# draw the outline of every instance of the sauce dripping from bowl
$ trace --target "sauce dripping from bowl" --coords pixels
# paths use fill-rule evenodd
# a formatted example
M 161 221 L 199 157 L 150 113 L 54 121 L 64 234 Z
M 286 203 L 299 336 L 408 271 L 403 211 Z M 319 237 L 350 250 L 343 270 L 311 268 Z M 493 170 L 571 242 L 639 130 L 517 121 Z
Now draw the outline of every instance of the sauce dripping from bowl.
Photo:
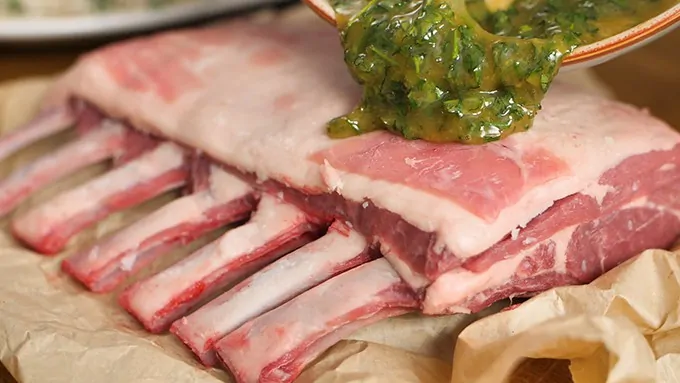
M 362 101 L 352 112 L 328 122 L 328 134 L 335 138 L 347 137 L 379 129 L 385 129 L 408 139 L 475 144 L 498 140 L 511 134 L 529 129 L 541 107 L 541 101 L 558 72 L 564 57 L 579 46 L 620 32 L 676 4 L 679 0 L 518 0 L 505 9 L 491 13 L 482 0 L 335 0 L 332 4 L 345 53 L 345 60 L 353 76 L 364 88 Z

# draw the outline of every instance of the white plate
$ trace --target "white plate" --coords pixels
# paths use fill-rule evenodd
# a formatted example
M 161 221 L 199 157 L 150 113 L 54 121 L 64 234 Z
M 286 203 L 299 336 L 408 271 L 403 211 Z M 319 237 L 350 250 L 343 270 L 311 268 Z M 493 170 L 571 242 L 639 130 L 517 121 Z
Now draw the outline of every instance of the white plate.
M 189 22 L 251 7 L 285 2 L 283 0 L 201 0 L 194 2 L 169 6 L 160 9 L 140 11 L 124 11 L 72 17 L 21 17 L 0 19 L 0 42 L 39 42 L 59 40 L 78 40 L 86 38 L 104 37 L 124 33 L 132 33 L 170 26 L 179 23 Z

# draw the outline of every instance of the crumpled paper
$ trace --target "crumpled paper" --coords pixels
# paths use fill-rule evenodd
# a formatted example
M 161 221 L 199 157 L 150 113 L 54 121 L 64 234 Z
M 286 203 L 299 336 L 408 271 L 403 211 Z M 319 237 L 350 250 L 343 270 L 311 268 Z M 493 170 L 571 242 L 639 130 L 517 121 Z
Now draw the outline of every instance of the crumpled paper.
M 508 303 L 503 301 L 479 314 L 429 317 L 412 314 L 386 320 L 359 331 L 326 352 L 299 377 L 299 382 L 490 382 L 571 382 L 566 364 L 548 358 L 571 358 L 571 370 L 576 382 L 605 382 L 609 373 L 609 382 L 652 382 L 655 370 L 672 378 L 674 358 L 672 336 L 678 317 L 674 303 L 679 301 L 680 288 L 672 273 L 678 269 L 678 261 L 673 253 L 653 252 L 608 274 L 590 286 L 552 290 L 511 311 L 495 314 Z M 170 335 L 149 335 L 115 303 L 116 294 L 92 295 L 59 271 L 59 262 L 80 246 L 106 235 L 138 219 L 168 202 L 175 195 L 169 194 L 134 209 L 113 215 L 75 238 L 67 251 L 56 257 L 43 257 L 23 248 L 7 232 L 8 219 L 1 220 L 0 241 L 0 360 L 20 383 L 197 382 L 214 383 L 231 381 L 224 371 L 201 367 L 186 348 Z M 53 79 L 35 78 L 0 85 L 0 132 L 5 133 L 29 119 L 36 109 L 41 96 Z M 106 170 L 104 166 L 93 167 L 39 191 L 18 209 L 17 213 Z M 0 176 L 57 146 L 68 138 L 67 132 L 0 163 Z M 611 95 L 589 72 L 569 72 L 560 77 L 596 92 Z M 169 263 L 208 242 L 208 237 L 172 254 L 164 262 Z M 140 277 L 165 265 L 160 262 Z
M 541 358 L 568 359 L 574 383 L 604 382 L 611 383 L 680 382 L 680 253 L 658 250 L 648 250 L 587 285 L 552 289 L 526 302 L 515 309 L 484 318 L 467 327 L 458 338 L 455 357 L 452 382 L 502 383 L 524 358 Z

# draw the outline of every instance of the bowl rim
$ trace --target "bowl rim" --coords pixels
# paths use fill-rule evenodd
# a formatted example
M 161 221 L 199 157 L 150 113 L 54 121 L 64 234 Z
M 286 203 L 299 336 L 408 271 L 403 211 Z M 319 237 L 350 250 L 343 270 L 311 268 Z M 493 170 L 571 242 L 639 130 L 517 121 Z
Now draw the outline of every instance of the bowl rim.
M 562 63 L 562 67 L 582 64 L 587 61 L 601 59 L 608 55 L 616 54 L 641 43 L 646 42 L 667 32 L 680 23 L 680 1 L 677 4 L 658 15 L 648 20 L 618 34 L 591 44 L 586 45 L 579 47 L 566 57 Z M 302 0 L 308 6 L 319 16 L 331 25 L 335 26 L 335 17 L 330 13 L 328 9 L 324 10 L 321 4 L 327 4 L 326 0 Z
M 586 61 L 599 59 L 605 56 L 619 52 L 638 44 L 649 41 L 654 38 L 660 36 L 665 32 L 669 32 L 680 20 L 680 2 L 662 13 L 648 20 L 620 33 L 597 42 L 579 47 L 564 59 L 562 66 L 581 64 Z

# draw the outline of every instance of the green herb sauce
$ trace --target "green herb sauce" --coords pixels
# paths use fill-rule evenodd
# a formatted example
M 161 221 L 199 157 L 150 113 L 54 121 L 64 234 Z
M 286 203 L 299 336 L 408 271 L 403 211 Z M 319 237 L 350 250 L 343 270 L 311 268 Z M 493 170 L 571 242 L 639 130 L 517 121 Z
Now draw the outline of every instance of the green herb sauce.
M 350 114 L 332 120 L 327 126 L 330 137 L 342 138 L 384 128 L 409 139 L 476 144 L 498 140 L 510 134 L 528 130 L 541 107 L 541 101 L 558 71 L 563 58 L 579 45 L 595 41 L 622 31 L 661 12 L 671 6 L 671 0 L 518 0 L 507 10 L 490 13 L 482 0 L 337 0 L 334 5 L 347 65 L 355 79 L 364 87 L 362 102 Z
M 550 38 L 565 34 L 580 44 L 588 44 L 605 39 L 631 28 L 656 16 L 677 4 L 679 0 L 517 0 L 506 10 L 493 13 L 488 11 L 483 0 L 466 0 L 469 12 L 485 29 L 497 35 L 508 36 L 518 36 L 524 38 Z

